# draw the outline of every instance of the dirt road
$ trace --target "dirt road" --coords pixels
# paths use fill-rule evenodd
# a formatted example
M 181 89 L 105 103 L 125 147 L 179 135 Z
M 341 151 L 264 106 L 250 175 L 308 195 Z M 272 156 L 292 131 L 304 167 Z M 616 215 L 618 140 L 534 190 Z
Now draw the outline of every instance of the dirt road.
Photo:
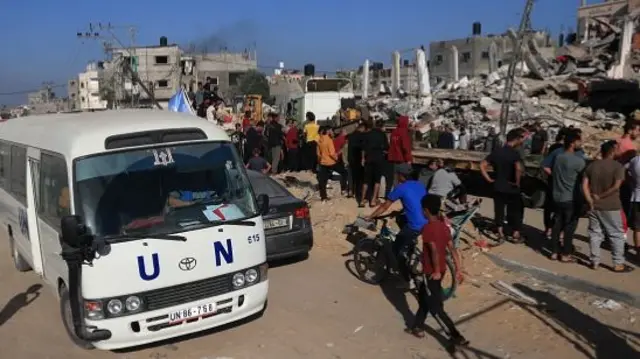
M 67 337 L 59 317 L 57 299 L 48 287 L 37 288 L 43 284 L 34 273 L 18 273 L 12 268 L 6 238 L 0 236 L 0 344 L 2 358 L 61 358 L 175 359 L 314 358 L 449 358 L 440 341 L 432 335 L 421 341 L 403 333 L 404 319 L 411 319 L 416 306 L 412 297 L 398 291 L 392 283 L 381 288 L 361 283 L 351 275 L 345 262 L 350 258 L 340 255 L 348 251 L 350 245 L 324 225 L 318 225 L 316 233 L 317 246 L 307 260 L 294 263 L 283 263 L 270 270 L 269 308 L 263 317 L 248 323 L 148 347 L 122 352 L 85 351 L 74 347 Z M 471 340 L 471 347 L 454 357 L 491 359 L 496 358 L 629 358 L 637 355 L 640 336 L 636 310 L 624 307 L 614 311 L 595 308 L 591 303 L 596 299 L 580 293 L 573 293 L 512 273 L 505 273 L 473 248 L 464 252 L 467 269 L 471 275 L 456 297 L 447 303 L 447 308 L 463 333 Z M 522 291 L 548 304 L 543 308 L 528 306 L 498 294 L 490 284 L 498 279 L 517 284 Z M 339 200 L 331 206 L 318 204 L 312 208 L 313 222 L 327 221 L 320 214 L 332 212 L 331 208 L 350 208 L 351 204 Z M 434 320 L 429 317 L 427 324 L 440 331 Z M 36 294 L 23 295 L 30 286 Z M 332 223 L 330 228 L 339 228 L 341 223 Z

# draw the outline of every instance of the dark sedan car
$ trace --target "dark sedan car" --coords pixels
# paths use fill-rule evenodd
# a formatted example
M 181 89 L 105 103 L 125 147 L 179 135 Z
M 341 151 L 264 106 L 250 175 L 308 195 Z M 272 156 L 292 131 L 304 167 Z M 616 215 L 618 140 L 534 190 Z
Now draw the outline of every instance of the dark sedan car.
M 313 245 L 313 235 L 308 206 L 306 202 L 293 196 L 286 188 L 268 176 L 261 173 L 249 170 L 248 175 L 256 195 L 265 194 L 269 197 L 269 211 L 263 218 L 267 250 L 267 257 L 268 261 L 305 255 L 310 251 Z

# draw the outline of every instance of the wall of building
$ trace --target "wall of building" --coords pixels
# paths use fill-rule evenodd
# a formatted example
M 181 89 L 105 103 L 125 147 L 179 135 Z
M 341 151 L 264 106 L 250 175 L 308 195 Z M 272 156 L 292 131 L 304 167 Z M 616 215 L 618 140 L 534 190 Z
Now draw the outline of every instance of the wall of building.
M 638 5 L 638 0 L 618 0 L 616 1 L 607 1 L 600 3 L 583 6 L 579 6 L 577 14 L 577 31 L 578 39 L 581 39 L 585 36 L 589 20 L 589 18 L 602 18 L 607 19 L 618 16 L 625 16 L 629 11 L 630 6 L 635 9 Z
M 137 58 L 137 66 L 134 65 L 134 70 L 136 70 L 140 78 L 153 93 L 157 100 L 168 100 L 179 89 L 180 85 L 179 81 L 181 70 L 180 62 L 181 56 L 181 51 L 177 45 L 163 46 L 139 47 L 127 50 L 125 49 L 113 49 L 113 53 L 114 59 L 121 56 L 127 58 L 132 55 Z M 147 99 L 148 97 L 143 90 L 140 94 L 140 99 Z
M 79 86 L 78 95 L 80 100 L 79 109 L 83 111 L 99 110 L 103 110 L 107 108 L 107 101 L 101 100 L 100 89 L 100 83 L 99 79 L 100 77 L 99 70 L 89 68 L 84 72 L 79 74 L 78 78 Z
M 80 109 L 79 83 L 78 76 L 68 81 L 67 91 L 68 95 L 68 102 L 69 110 L 76 110 Z
M 248 53 L 230 53 L 225 52 L 221 53 L 197 54 L 188 56 L 193 60 L 194 66 L 192 73 L 183 75 L 182 81 L 187 87 L 197 84 L 197 82 L 205 82 L 207 77 L 211 77 L 217 85 L 221 94 L 228 95 L 233 87 L 237 85 L 237 81 L 241 75 L 250 70 L 257 70 L 257 61 L 254 54 Z

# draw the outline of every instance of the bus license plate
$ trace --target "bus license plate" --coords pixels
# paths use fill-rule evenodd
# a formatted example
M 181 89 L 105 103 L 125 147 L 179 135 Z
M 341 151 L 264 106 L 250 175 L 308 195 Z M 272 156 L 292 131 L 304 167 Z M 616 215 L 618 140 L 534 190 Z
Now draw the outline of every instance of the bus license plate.
M 269 229 L 283 227 L 288 226 L 288 218 L 284 217 L 286 218 L 273 219 L 266 221 L 264 225 L 265 229 Z
M 208 304 L 206 304 L 180 310 L 169 314 L 169 322 L 175 322 L 182 321 L 199 317 L 204 315 L 213 314 L 215 311 L 215 306 L 212 302 Z

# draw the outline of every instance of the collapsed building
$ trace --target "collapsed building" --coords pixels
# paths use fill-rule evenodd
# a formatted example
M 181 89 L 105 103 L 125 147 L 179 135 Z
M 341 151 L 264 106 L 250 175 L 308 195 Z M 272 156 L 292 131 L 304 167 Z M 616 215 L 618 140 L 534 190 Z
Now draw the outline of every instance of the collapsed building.
M 619 129 L 640 105 L 640 6 L 622 16 L 615 12 L 611 17 L 595 16 L 587 18 L 585 33 L 562 36 L 552 51 L 541 45 L 540 32 L 530 31 L 522 39 L 520 60 L 517 64 L 513 90 L 509 104 L 508 129 L 539 121 L 550 130 L 564 126 L 581 127 L 586 136 L 588 149 L 595 150 L 603 140 L 618 136 L 614 130 Z M 368 108 L 371 118 L 393 122 L 397 115 L 408 115 L 423 134 L 428 130 L 427 124 L 451 125 L 455 128 L 465 127 L 481 138 L 492 128 L 498 130 L 509 63 L 497 63 L 495 56 L 489 58 L 489 72 L 470 77 L 458 74 L 460 57 L 455 46 L 448 49 L 454 56 L 449 56 L 451 75 L 431 86 L 428 66 L 424 64 L 424 49 L 416 49 L 416 64 L 418 79 L 417 91 L 405 92 L 397 82 L 400 63 L 397 51 L 392 56 L 391 90 L 373 94 L 369 92 L 369 60 L 365 64 L 362 76 L 362 98 L 360 105 Z M 518 33 L 509 29 L 502 37 L 509 38 L 514 48 L 518 42 Z

